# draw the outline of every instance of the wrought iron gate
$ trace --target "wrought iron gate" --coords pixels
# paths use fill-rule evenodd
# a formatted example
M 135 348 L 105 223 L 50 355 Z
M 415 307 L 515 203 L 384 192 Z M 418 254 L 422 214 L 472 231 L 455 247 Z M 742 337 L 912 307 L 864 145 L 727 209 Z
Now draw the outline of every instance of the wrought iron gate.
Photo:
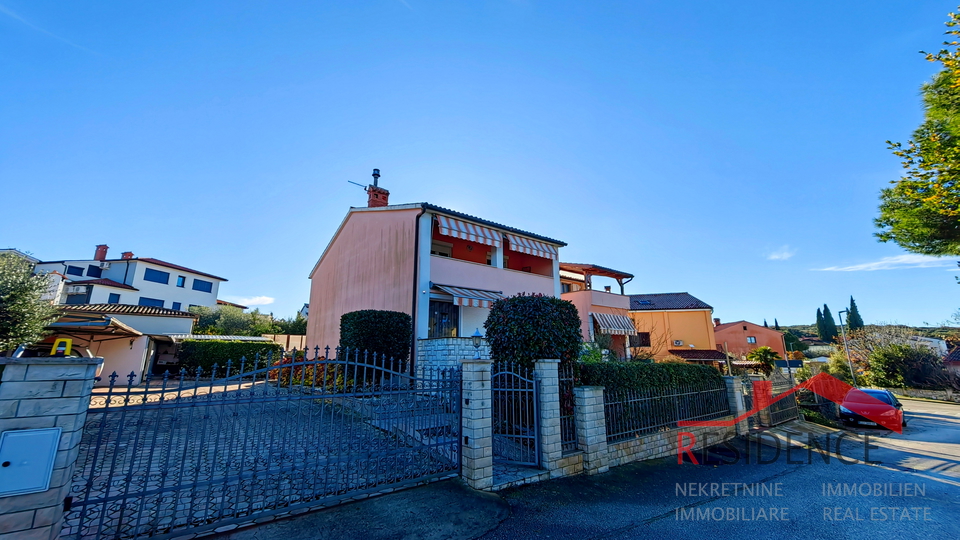
M 539 403 L 539 383 L 536 379 L 532 369 L 522 367 L 514 362 L 495 362 L 491 374 L 492 398 L 493 451 L 495 462 L 532 466 L 539 466 L 540 462 Z
M 781 394 L 792 390 L 794 385 L 790 379 L 775 370 L 771 374 L 772 390 L 774 401 L 769 408 L 770 418 L 770 425 L 773 426 L 784 423 L 791 420 L 797 419 L 799 415 L 796 393 L 792 393 L 781 398 L 777 399 Z
M 142 387 L 119 383 L 114 372 L 107 392 L 94 395 L 82 437 L 72 493 L 72 507 L 66 518 L 62 538 L 78 539 L 166 538 L 335 502 L 340 499 L 457 474 L 460 466 L 460 372 L 456 369 L 418 369 L 418 377 L 412 377 L 408 366 L 377 356 L 348 350 L 329 360 L 315 348 L 313 361 L 294 360 L 296 353 L 275 363 L 270 358 L 239 362 L 190 376 L 184 371 L 177 377 L 148 378 Z

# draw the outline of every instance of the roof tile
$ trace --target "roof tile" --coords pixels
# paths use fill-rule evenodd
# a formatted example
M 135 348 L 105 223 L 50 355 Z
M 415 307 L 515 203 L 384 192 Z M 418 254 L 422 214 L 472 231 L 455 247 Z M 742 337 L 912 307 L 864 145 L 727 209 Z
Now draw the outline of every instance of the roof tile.
M 668 310 L 691 309 L 713 309 L 711 306 L 700 300 L 685 292 L 678 293 L 668 293 L 638 294 L 630 295 L 630 310 Z

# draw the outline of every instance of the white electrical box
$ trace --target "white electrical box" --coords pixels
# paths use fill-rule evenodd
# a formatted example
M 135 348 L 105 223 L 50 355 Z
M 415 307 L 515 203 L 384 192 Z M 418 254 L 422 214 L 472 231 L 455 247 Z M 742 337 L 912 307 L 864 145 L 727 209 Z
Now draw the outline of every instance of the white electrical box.
M 0 497 L 4 497 L 46 491 L 49 487 L 56 454 L 59 445 L 62 429 L 58 427 L 39 429 L 11 430 L 0 433 Z

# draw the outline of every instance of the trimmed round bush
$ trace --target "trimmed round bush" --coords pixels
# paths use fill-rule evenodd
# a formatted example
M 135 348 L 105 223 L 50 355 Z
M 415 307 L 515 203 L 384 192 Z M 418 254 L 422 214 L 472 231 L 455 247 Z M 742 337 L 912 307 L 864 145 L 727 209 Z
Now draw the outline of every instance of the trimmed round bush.
M 487 341 L 490 345 L 492 358 L 497 361 L 514 361 L 529 367 L 541 359 L 559 359 L 563 364 L 577 361 L 582 344 L 581 323 L 577 309 L 571 302 L 557 298 L 539 294 L 531 295 L 522 294 L 495 301 L 484 324 Z

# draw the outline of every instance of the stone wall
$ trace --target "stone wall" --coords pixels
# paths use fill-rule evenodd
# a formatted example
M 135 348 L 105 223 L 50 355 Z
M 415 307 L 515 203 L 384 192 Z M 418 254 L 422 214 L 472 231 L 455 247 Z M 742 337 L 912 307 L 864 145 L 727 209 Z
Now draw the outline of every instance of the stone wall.
M 473 345 L 472 338 L 460 337 L 456 338 L 443 338 L 419 339 L 417 345 L 417 358 L 418 374 L 422 368 L 430 367 L 447 368 L 458 368 L 462 359 L 473 359 L 476 354 L 476 349 Z M 490 360 L 490 348 L 486 341 L 482 339 L 480 349 L 480 359 L 485 360 Z
M 624 441 L 608 444 L 608 465 L 612 467 L 626 464 L 630 462 L 676 456 L 680 432 L 692 433 L 696 440 L 693 445 L 693 450 L 699 450 L 705 446 L 712 446 L 733 438 L 737 435 L 736 425 L 722 427 L 712 426 L 691 427 L 679 428 L 658 432 Z M 734 417 L 729 415 L 716 421 L 732 421 Z M 683 443 L 686 448 L 692 441 L 688 438 L 684 438 Z
M 960 394 L 956 393 L 949 389 L 943 390 L 935 390 L 904 388 L 888 388 L 886 389 L 898 396 L 911 397 L 938 400 L 960 403 Z

